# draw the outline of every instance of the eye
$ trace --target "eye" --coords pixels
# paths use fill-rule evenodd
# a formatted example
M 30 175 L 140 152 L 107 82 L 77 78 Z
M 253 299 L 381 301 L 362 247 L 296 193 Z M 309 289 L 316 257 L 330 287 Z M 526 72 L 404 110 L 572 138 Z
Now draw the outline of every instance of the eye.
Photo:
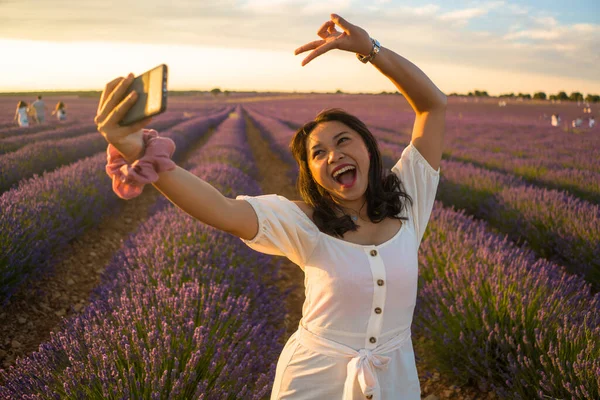
M 314 158 L 321 154 L 322 152 L 323 154 L 323 150 L 317 150 L 313 152 L 313 158 Z
M 342 141 L 346 141 L 350 139 L 346 137 L 343 137 L 338 140 L 338 144 L 344 142 Z

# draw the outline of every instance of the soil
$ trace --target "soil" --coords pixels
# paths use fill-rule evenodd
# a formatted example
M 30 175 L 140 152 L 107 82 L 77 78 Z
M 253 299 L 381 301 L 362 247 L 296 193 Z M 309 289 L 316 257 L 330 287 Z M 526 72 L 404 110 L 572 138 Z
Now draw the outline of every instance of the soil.
M 63 250 L 59 263 L 55 265 L 52 274 L 33 280 L 29 286 L 23 288 L 11 298 L 9 304 L 0 311 L 0 368 L 7 369 L 15 364 L 16 358 L 28 356 L 50 338 L 50 332 L 59 330 L 62 322 L 82 310 L 88 304 L 91 291 L 101 283 L 100 276 L 116 251 L 120 248 L 123 242 L 148 216 L 148 211 L 160 194 L 153 186 L 147 185 L 141 196 L 125 202 L 121 210 L 105 218 L 99 226 L 88 230 L 72 242 Z M 252 123 L 248 123 L 248 140 L 259 170 L 258 180 L 265 194 L 276 193 L 291 199 L 301 199 L 288 175 L 289 166 L 270 150 L 269 145 Z M 420 356 L 417 362 L 423 397 L 428 400 L 447 399 L 495 399 L 495 394 L 482 392 L 472 387 L 460 387 L 431 367 L 418 349 L 418 340 L 414 340 L 416 354 Z M 278 284 L 283 291 L 292 286 L 293 290 L 286 300 L 287 315 L 285 321 L 286 334 L 283 343 L 297 328 L 300 320 L 304 298 L 304 274 L 300 268 L 288 260 L 284 260 Z M 190 152 L 203 145 L 210 135 L 206 135 Z

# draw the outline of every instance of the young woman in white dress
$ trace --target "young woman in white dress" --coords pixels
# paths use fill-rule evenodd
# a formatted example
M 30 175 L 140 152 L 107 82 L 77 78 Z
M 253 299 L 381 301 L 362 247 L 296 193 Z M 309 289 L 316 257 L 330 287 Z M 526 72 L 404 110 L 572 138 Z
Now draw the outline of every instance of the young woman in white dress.
M 416 113 L 411 141 L 390 173 L 384 173 L 376 141 L 360 120 L 340 110 L 327 110 L 299 130 L 293 140 L 292 149 L 300 168 L 299 183 L 302 201 L 292 201 L 277 195 L 227 198 L 206 182 L 180 167 L 160 173 L 153 185 L 172 202 L 198 220 L 239 237 L 252 248 L 265 253 L 286 256 L 305 271 L 306 299 L 299 328 L 288 340 L 278 361 L 271 399 L 357 399 L 420 400 L 420 388 L 410 334 L 413 312 L 416 301 L 418 272 L 417 251 L 432 209 L 438 182 L 445 127 L 446 97 L 419 68 L 401 56 L 382 46 L 363 29 L 333 14 L 316 33 L 321 38 L 297 48 L 296 55 L 311 50 L 302 65 L 333 49 L 355 52 L 361 61 L 369 62 L 388 78 L 405 97 Z M 130 164 L 144 155 L 143 129 L 149 119 L 127 128 L 119 126 L 118 122 L 135 101 L 135 97 L 122 98 L 133 78 L 132 74 L 106 84 L 95 121 L 101 133 Z
M 28 107 L 27 103 L 23 101 L 19 101 L 17 105 L 16 111 L 15 114 L 14 119 L 20 127 L 28 127 L 29 125 L 28 111 Z

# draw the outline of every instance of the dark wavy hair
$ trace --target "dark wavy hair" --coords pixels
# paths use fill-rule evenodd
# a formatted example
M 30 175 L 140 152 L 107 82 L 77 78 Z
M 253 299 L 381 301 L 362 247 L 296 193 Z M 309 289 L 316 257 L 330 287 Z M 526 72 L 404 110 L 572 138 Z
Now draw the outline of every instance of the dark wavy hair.
M 358 133 L 362 138 L 371 156 L 366 193 L 366 200 L 368 208 L 368 217 L 372 222 L 377 223 L 388 217 L 403 220 L 408 218 L 399 216 L 408 202 L 412 207 L 412 199 L 403 189 L 402 184 L 399 179 L 394 173 L 384 172 L 382 159 L 376 139 L 361 120 L 339 108 L 334 108 L 321 111 L 314 120 L 308 122 L 296 132 L 290 144 L 291 151 L 299 167 L 299 174 L 297 180 L 297 188 L 304 202 L 314 209 L 313 219 L 318 228 L 323 232 L 333 236 L 342 237 L 348 231 L 355 231 L 358 227 L 347 214 L 338 218 L 335 211 L 344 212 L 334 201 L 330 193 L 314 180 L 308 165 L 308 158 L 306 146 L 306 140 L 314 129 L 321 123 L 332 121 L 341 122 Z

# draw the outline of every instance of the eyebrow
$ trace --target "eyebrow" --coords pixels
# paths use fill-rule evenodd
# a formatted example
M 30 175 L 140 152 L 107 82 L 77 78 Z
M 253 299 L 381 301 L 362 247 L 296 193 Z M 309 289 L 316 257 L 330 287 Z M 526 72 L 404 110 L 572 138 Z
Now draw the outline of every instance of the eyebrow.
M 338 137 L 343 134 L 348 133 L 347 131 L 342 131 L 334 136 L 333 139 L 334 140 Z M 311 151 L 315 149 L 315 148 L 320 146 L 322 144 L 319 142 L 317 143 L 311 147 Z

